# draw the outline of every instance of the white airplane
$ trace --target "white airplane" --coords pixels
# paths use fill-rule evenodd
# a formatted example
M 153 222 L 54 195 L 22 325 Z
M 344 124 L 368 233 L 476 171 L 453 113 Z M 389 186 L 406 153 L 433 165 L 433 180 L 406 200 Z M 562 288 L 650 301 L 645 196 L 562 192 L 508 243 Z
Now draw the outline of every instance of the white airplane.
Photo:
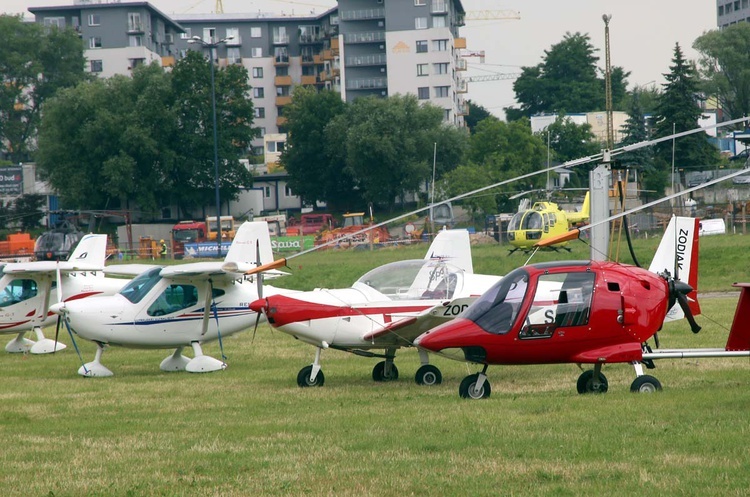
M 98 295 L 112 295 L 128 282 L 122 279 L 106 278 L 102 271 L 105 265 L 107 236 L 90 234 L 83 237 L 67 261 L 36 261 L 21 263 L 9 263 L 2 266 L 0 282 L 0 333 L 18 335 L 6 345 L 5 350 L 11 353 L 24 353 L 45 354 L 64 349 L 66 345 L 44 337 L 42 327 L 53 324 L 56 316 L 49 311 L 50 305 L 63 301 L 78 300 Z M 26 332 L 32 330 L 36 336 L 36 342 L 25 338 Z
M 394 262 L 375 269 L 362 276 L 350 289 L 322 289 L 283 295 L 271 295 L 253 302 L 250 307 L 255 311 L 265 314 L 270 325 L 298 339 L 317 347 L 314 363 L 300 370 L 297 378 L 298 386 L 323 386 L 324 380 L 320 359 L 322 350 L 330 348 L 350 352 L 360 356 L 385 358 L 374 367 L 372 375 L 375 381 L 388 381 L 398 379 L 398 370 L 394 363 L 395 353 L 398 348 L 412 345 L 413 340 L 422 333 L 457 316 L 476 298 L 500 280 L 500 276 L 479 275 L 473 273 L 469 235 L 466 230 L 442 230 L 436 237 L 423 260 Z M 436 366 L 429 364 L 427 353 L 420 350 L 421 367 L 417 371 L 415 379 L 418 384 L 429 385 L 440 384 L 442 375 Z M 376 354 L 370 349 L 384 349 L 385 354 Z
M 102 353 L 107 345 L 146 349 L 176 348 L 174 353 L 162 361 L 160 368 L 164 371 L 206 372 L 220 370 L 227 366 L 224 362 L 203 354 L 201 344 L 226 337 L 248 328 L 257 318 L 248 305 L 258 298 L 260 291 L 272 294 L 282 291 L 269 286 L 263 287 L 259 277 L 242 274 L 261 263 L 273 260 L 267 222 L 246 222 L 240 227 L 224 261 L 191 263 L 164 267 L 157 266 L 142 273 L 131 281 L 113 296 L 91 298 L 84 302 L 69 301 L 53 306 L 51 310 L 61 315 L 73 333 L 98 345 L 94 361 L 82 365 L 77 373 L 90 377 L 112 376 L 112 372 L 101 363 Z M 182 355 L 184 347 L 193 347 L 194 358 L 190 359 Z M 106 272 L 118 274 L 118 266 L 109 266 Z M 269 276 L 277 276 L 285 274 L 277 271 Z

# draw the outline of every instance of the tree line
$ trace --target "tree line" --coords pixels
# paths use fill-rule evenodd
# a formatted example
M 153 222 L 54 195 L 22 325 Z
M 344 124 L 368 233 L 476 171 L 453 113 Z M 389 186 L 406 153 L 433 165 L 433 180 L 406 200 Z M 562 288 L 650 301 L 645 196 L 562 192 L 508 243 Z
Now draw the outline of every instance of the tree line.
M 8 164 L 33 159 L 68 208 L 89 209 L 127 208 L 137 204 L 145 213 L 155 213 L 164 205 L 175 204 L 184 210 L 212 205 L 214 190 L 210 66 L 203 54 L 191 52 L 168 71 L 156 65 L 134 68 L 132 77 L 92 78 L 85 70 L 82 42 L 72 30 L 47 29 L 12 16 L 0 16 L 0 72 L 5 84 L 0 86 L 0 141 Z M 393 95 L 387 98 L 361 98 L 347 104 L 337 93 L 296 86 L 291 104 L 284 108 L 288 144 L 281 156 L 292 191 L 308 203 L 325 200 L 332 210 L 361 209 L 370 202 L 392 209 L 414 192 L 422 192 L 419 201 L 425 202 L 433 176 L 437 179 L 436 198 L 447 197 L 545 167 L 548 157 L 561 162 L 597 152 L 601 147 L 587 125 L 578 126 L 563 117 L 567 112 L 585 112 L 604 109 L 604 75 L 598 66 L 599 58 L 587 34 L 571 33 L 545 51 L 538 66 L 524 67 L 514 86 L 518 106 L 506 109 L 507 123 L 472 102 L 464 130 L 443 122 L 443 109 L 421 104 L 414 96 Z M 628 112 L 623 145 L 695 128 L 701 113 L 700 98 L 717 97 L 727 119 L 750 112 L 750 76 L 746 46 L 750 38 L 750 24 L 741 23 L 704 34 L 693 43 L 702 57 L 696 63 L 686 60 L 677 44 L 661 88 L 628 88 L 629 72 L 618 66 L 611 71 L 614 109 Z M 226 201 L 237 197 L 240 187 L 252 185 L 252 176 L 240 163 L 260 131 L 254 126 L 251 89 L 245 68 L 237 64 L 216 69 L 216 92 L 221 198 Z M 672 156 L 671 143 L 621 156 L 621 162 L 642 169 L 648 188 L 660 193 L 666 184 Z M 675 146 L 675 161 L 683 168 L 716 163 L 722 159 L 703 134 L 680 139 Z M 513 185 L 464 202 L 476 213 L 492 213 L 510 208 L 509 198 L 519 190 L 542 187 L 541 177 L 520 185 Z M 559 116 L 543 134 L 532 135 L 528 119 L 539 112 Z M 578 171 L 573 181 L 584 185 L 586 170 Z M 653 116 L 648 126 L 644 115 Z

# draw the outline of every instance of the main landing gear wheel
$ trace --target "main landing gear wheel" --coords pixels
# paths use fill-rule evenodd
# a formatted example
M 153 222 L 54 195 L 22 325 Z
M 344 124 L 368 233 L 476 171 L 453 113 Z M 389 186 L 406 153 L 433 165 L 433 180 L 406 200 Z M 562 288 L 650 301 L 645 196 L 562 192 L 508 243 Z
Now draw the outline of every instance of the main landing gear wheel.
M 377 382 L 382 382 L 393 381 L 397 380 L 399 375 L 398 370 L 395 364 L 391 364 L 390 368 L 390 372 L 386 374 L 386 361 L 381 361 L 374 366 L 372 373 L 373 380 Z
M 489 381 L 485 379 L 481 389 L 476 392 L 476 385 L 480 374 L 474 374 L 464 378 L 459 387 L 459 394 L 461 398 L 472 399 L 477 399 L 488 398 L 491 393 L 491 387 Z
M 319 387 L 324 385 L 325 378 L 322 370 L 318 371 L 315 380 L 311 380 L 312 365 L 308 365 L 300 370 L 297 377 L 297 382 L 299 387 L 312 387 L 317 386 Z
M 596 393 L 606 393 L 608 390 L 608 383 L 604 374 L 600 373 L 598 375 L 598 382 L 594 380 L 594 370 L 587 370 L 580 375 L 577 382 L 577 390 L 579 394 Z
M 634 393 L 651 393 L 663 390 L 661 384 L 655 377 L 648 375 L 641 375 L 636 378 L 631 384 L 630 391 Z
M 420 367 L 417 371 L 415 377 L 415 382 L 419 385 L 429 386 L 438 385 L 442 383 L 442 375 L 439 369 L 433 365 L 428 364 Z

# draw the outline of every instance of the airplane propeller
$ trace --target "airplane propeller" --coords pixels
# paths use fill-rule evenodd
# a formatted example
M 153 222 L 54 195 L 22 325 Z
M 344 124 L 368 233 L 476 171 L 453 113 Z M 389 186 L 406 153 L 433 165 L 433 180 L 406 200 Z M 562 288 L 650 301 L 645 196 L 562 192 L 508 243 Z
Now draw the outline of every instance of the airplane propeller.
M 58 260 L 56 267 L 56 284 L 57 302 L 62 304 L 63 300 L 62 292 L 61 277 L 61 273 Z M 62 314 L 58 314 L 56 325 L 55 339 L 54 342 L 53 354 L 56 353 L 59 335 L 59 331 L 62 317 Z
M 258 299 L 263 299 L 263 283 L 262 272 L 255 274 L 257 288 L 257 295 Z M 255 338 L 261 314 L 265 312 L 264 308 L 260 310 L 256 310 L 256 318 L 252 336 L 251 343 L 253 343 Z M 260 267 L 262 265 L 261 261 L 260 250 L 260 245 L 258 241 L 256 241 L 256 267 Z

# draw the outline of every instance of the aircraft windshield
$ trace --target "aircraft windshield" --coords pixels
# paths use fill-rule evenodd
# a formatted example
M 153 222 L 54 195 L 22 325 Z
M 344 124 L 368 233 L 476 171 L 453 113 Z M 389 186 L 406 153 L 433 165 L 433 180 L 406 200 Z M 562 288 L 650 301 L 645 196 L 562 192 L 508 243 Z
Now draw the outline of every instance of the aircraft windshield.
M 522 218 L 524 213 L 522 212 L 516 212 L 518 213 L 514 214 L 508 226 L 508 231 L 514 231 L 518 230 L 520 226 L 521 218 Z
M 463 271 L 455 266 L 440 260 L 411 260 L 391 263 L 377 268 L 365 274 L 354 285 L 363 284 L 376 290 L 392 300 L 407 300 L 450 299 L 463 285 Z
M 513 271 L 492 287 L 466 310 L 463 317 L 472 321 L 489 333 L 498 334 L 506 334 L 512 327 L 517 317 L 528 286 L 529 276 L 525 269 L 520 268 Z
M 0 307 L 7 307 L 35 297 L 38 293 L 37 282 L 31 279 L 14 279 L 7 285 L 0 296 Z
M 119 293 L 134 304 L 140 302 L 142 299 L 161 278 L 160 273 L 162 267 L 157 267 L 141 274 L 135 278 L 122 289 Z
M 543 219 L 539 212 L 533 211 L 528 211 L 524 217 L 521 223 L 521 229 L 527 230 L 528 229 L 536 229 L 534 230 L 542 229 L 543 225 Z

